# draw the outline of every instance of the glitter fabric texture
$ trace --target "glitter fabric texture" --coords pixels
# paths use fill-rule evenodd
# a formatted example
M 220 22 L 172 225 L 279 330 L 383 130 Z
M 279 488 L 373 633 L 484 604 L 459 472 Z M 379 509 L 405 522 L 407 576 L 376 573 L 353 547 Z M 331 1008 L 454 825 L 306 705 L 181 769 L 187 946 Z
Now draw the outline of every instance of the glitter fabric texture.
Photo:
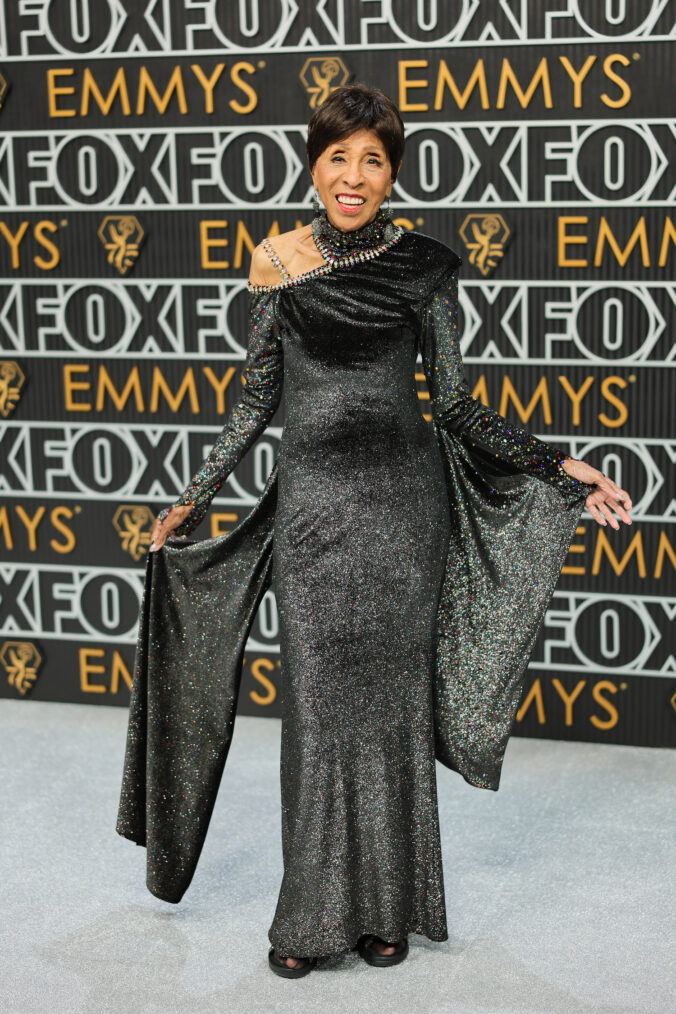
M 204 517 L 214 496 L 248 449 L 264 431 L 271 420 L 281 400 L 283 385 L 283 354 L 275 312 L 275 294 L 269 291 L 250 301 L 246 362 L 243 374 L 243 389 L 229 416 L 228 421 L 202 465 L 174 506 L 192 504 L 192 509 L 181 525 L 174 529 L 175 535 L 188 535 Z M 163 520 L 171 508 L 166 508 L 159 514 Z
M 268 938 L 280 952 L 302 956 L 333 954 L 351 948 L 365 932 L 393 941 L 414 932 L 438 941 L 448 938 L 438 817 L 435 758 L 474 786 L 497 790 L 503 758 L 522 692 L 528 659 L 590 488 L 571 479 L 560 466 L 564 453 L 472 398 L 463 371 L 457 329 L 457 256 L 443 243 L 414 231 L 395 234 L 382 219 L 344 236 L 322 216 L 316 227 L 333 260 L 330 269 L 292 279 L 280 269 L 279 286 L 250 286 L 251 312 L 245 389 L 218 442 L 178 502 L 195 504 L 181 531 L 187 535 L 204 515 L 217 489 L 272 417 L 284 384 L 285 420 L 279 455 L 257 504 L 231 533 L 202 541 L 174 538 L 148 560 L 117 831 L 148 848 L 147 885 L 166 901 L 179 901 L 196 868 L 232 735 L 243 647 L 265 588 L 273 586 L 279 614 L 282 712 L 281 815 L 284 874 Z M 418 352 L 427 377 L 433 423 L 425 422 L 414 380 Z

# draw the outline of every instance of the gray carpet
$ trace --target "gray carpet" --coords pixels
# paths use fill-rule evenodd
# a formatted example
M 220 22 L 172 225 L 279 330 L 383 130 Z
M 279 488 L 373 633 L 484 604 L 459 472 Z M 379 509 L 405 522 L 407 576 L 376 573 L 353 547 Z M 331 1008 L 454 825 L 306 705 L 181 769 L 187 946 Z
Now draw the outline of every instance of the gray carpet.
M 472 788 L 447 769 L 437 766 L 450 940 L 440 944 L 412 935 L 408 960 L 392 969 L 370 968 L 354 954 L 330 961 L 301 980 L 282 980 L 267 968 L 267 930 L 273 916 L 281 875 L 279 791 L 279 720 L 239 717 L 218 801 L 197 874 L 182 903 L 173 907 L 149 895 L 144 884 L 145 851 L 114 832 L 126 728 L 126 711 L 115 708 L 1 700 L 0 725 L 4 755 L 2 815 L 2 960 L 0 1008 L 3 1012 L 159 1012 L 339 1011 L 405 1014 L 416 1012 L 565 1014 L 676 1011 L 674 883 L 676 753 L 663 750 L 511 739 L 498 793 Z

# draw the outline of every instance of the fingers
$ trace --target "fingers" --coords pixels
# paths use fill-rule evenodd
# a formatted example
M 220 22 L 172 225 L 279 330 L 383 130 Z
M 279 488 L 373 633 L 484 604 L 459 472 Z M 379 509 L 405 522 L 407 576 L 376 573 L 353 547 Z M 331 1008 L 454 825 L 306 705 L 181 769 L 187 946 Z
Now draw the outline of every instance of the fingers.
M 627 491 L 618 486 L 609 476 L 602 475 L 602 479 L 598 480 L 596 484 L 602 490 L 606 491 L 623 504 L 626 509 L 631 509 L 632 505 L 631 499 Z
M 149 546 L 149 551 L 156 552 L 164 546 L 167 538 L 173 530 L 173 526 L 167 526 L 165 522 L 161 527 L 157 534 L 152 538 L 150 548 Z
M 158 537 L 162 527 L 161 522 L 156 520 L 153 527 L 151 535 L 151 544 L 156 541 Z
M 174 519 L 170 515 L 164 522 L 160 523 L 157 532 L 153 532 L 153 536 L 151 542 L 150 551 L 156 552 L 163 547 L 167 538 L 177 526 L 180 522 L 180 519 Z
M 610 490 L 613 496 L 627 509 L 631 509 L 632 502 L 627 492 L 615 484 L 612 480 L 608 480 L 610 486 Z
M 159 516 L 156 520 L 151 535 L 151 542 L 149 548 L 149 552 L 156 552 L 164 546 L 167 538 L 173 530 L 179 527 L 190 513 L 192 508 L 191 504 L 178 507 L 172 507 L 162 521 Z
M 163 521 L 156 519 L 151 536 L 151 542 L 149 548 L 149 552 L 156 552 L 164 546 L 167 537 L 176 525 L 172 517 L 173 509 Z
M 612 505 L 614 510 L 624 523 L 628 524 L 632 524 L 632 520 L 629 514 L 623 507 L 620 502 Z
M 593 519 L 602 525 L 606 525 L 606 522 L 594 504 L 589 503 L 589 497 L 586 503 L 586 505 L 589 512 Z
M 632 524 L 632 520 L 628 512 L 622 505 L 624 503 L 631 507 L 631 501 L 627 493 L 608 480 L 608 485 L 612 484 L 617 491 L 607 489 L 605 484 L 598 484 L 599 488 L 587 498 L 585 503 L 592 517 L 600 524 L 604 526 L 609 522 L 615 530 L 619 530 L 619 524 L 613 515 L 613 510 L 625 524 Z
M 608 522 L 615 530 L 619 530 L 619 524 L 613 516 L 612 512 L 605 502 L 598 505 L 598 510 L 606 520 L 604 524 Z
M 610 520 L 611 524 L 614 528 L 619 528 L 619 526 L 612 516 L 610 512 L 603 501 L 593 501 L 593 494 L 586 500 L 586 505 L 591 515 L 597 522 L 603 526 L 607 526 L 608 520 Z
M 616 486 L 617 492 L 613 491 L 607 493 L 603 490 L 604 501 L 606 505 L 618 515 L 624 523 L 631 525 L 632 521 L 627 509 L 631 509 L 631 501 L 625 491 Z

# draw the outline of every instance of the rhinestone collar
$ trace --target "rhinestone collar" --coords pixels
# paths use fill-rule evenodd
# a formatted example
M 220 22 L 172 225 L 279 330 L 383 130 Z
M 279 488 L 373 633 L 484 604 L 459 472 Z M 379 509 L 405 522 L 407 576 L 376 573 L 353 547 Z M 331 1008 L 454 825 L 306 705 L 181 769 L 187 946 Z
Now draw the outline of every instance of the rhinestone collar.
M 312 223 L 312 230 L 314 241 L 322 255 L 326 257 L 325 249 L 336 258 L 349 253 L 364 252 L 378 246 L 387 241 L 388 237 L 388 225 L 392 224 L 391 216 L 380 207 L 373 219 L 355 230 L 343 231 L 331 223 L 325 208 L 316 214 Z
M 299 275 L 291 276 L 267 241 L 262 241 L 269 255 L 282 274 L 282 281 L 276 285 L 260 285 L 249 282 L 247 287 L 251 294 L 268 292 L 296 285 L 311 278 L 331 272 L 335 268 L 347 266 L 374 258 L 398 241 L 404 232 L 403 227 L 394 224 L 389 214 L 380 209 L 374 219 L 350 233 L 344 233 L 329 222 L 325 210 L 316 215 L 312 223 L 312 231 L 315 244 L 324 259 L 325 263 Z M 341 237 L 350 237 L 347 242 L 353 244 L 336 252 L 334 244 L 341 242 Z

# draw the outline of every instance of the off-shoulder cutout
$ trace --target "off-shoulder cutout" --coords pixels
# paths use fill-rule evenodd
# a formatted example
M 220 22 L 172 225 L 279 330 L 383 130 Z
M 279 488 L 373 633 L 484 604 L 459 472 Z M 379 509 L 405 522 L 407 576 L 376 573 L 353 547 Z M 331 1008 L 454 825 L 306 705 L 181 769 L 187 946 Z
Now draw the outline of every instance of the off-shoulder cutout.
M 249 280 L 249 285 L 255 289 L 275 287 L 276 283 L 287 284 L 295 278 L 301 278 L 318 268 L 323 268 L 327 263 L 312 242 L 303 242 L 312 238 L 312 224 L 280 234 L 274 238 L 274 244 L 270 237 L 266 237 L 254 250 Z
M 313 244 L 315 256 L 310 245 L 302 242 L 312 236 L 312 225 L 307 225 L 275 237 L 275 246 L 268 236 L 254 249 L 248 287 L 250 293 L 268 292 L 292 286 L 300 282 L 329 272 L 336 267 L 347 267 L 352 261 L 352 255 L 348 253 L 344 258 L 338 258 L 333 262 L 325 260 Z M 403 231 L 401 228 L 393 240 L 376 249 L 375 256 L 398 240 Z
M 262 242 L 253 250 L 248 280 L 250 285 L 261 286 L 267 286 L 276 284 L 280 279 L 280 274 L 267 253 Z

